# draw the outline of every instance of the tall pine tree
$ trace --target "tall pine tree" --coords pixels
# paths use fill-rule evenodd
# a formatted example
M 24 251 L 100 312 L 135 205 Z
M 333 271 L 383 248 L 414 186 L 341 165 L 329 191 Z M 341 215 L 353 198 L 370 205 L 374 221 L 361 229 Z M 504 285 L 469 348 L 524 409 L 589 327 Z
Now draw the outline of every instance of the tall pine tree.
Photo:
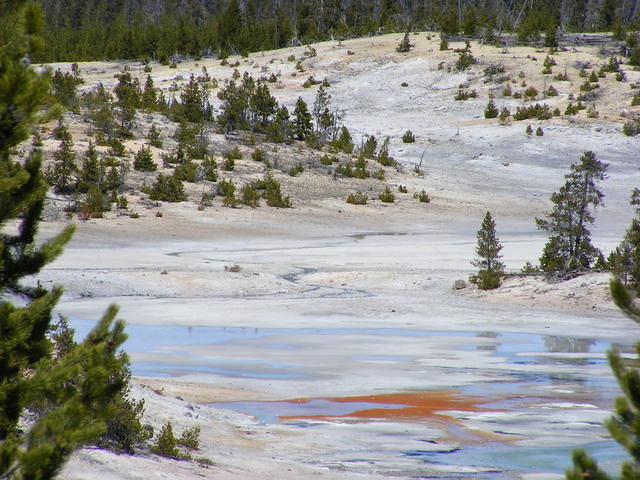
M 39 75 L 29 68 L 29 60 L 40 44 L 37 34 L 42 23 L 40 6 L 21 0 L 0 3 L 0 37 L 5 43 L 0 46 L 0 478 L 23 479 L 49 479 L 55 476 L 74 449 L 98 438 L 105 428 L 105 419 L 111 415 L 113 402 L 125 386 L 126 355 L 116 353 L 125 338 L 122 322 L 114 322 L 116 307 L 111 308 L 82 344 L 69 355 L 54 361 L 51 355 L 52 343 L 46 335 L 51 325 L 51 313 L 62 292 L 58 286 L 50 290 L 23 284 L 22 279 L 37 272 L 59 255 L 73 234 L 73 227 L 67 227 L 60 234 L 41 244 L 36 243 L 36 236 L 48 186 L 42 175 L 40 154 L 35 152 L 23 159 L 13 157 L 11 151 L 28 137 L 28 133 L 35 123 L 48 119 L 42 108 L 49 88 L 47 77 Z M 18 423 L 27 409 L 43 399 L 48 399 L 52 404 L 27 427 Z M 11 228 L 17 222 L 18 229 Z
M 487 210 L 480 229 L 477 233 L 476 259 L 470 263 L 479 269 L 478 273 L 470 277 L 470 281 L 477 284 L 479 288 L 485 290 L 497 288 L 500 284 L 501 280 L 504 275 L 504 265 L 501 261 L 500 251 L 502 250 L 502 246 L 496 235 L 495 223 L 490 213 Z
M 566 182 L 558 191 L 552 194 L 553 209 L 542 219 L 536 218 L 537 228 L 551 234 L 540 259 L 540 266 L 546 273 L 563 276 L 573 275 L 583 270 L 589 269 L 594 261 L 603 254 L 591 244 L 589 226 L 595 222 L 595 208 L 603 204 L 604 194 L 599 190 L 597 182 L 606 178 L 607 164 L 599 161 L 594 152 L 585 152 L 578 163 L 571 165 L 571 171 L 565 176 Z

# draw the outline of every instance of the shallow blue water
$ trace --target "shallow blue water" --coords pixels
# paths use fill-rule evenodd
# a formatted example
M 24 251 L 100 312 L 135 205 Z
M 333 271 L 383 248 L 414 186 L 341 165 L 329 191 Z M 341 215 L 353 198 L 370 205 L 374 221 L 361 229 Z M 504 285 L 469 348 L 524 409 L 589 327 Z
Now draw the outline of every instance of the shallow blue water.
M 483 467 L 497 470 L 484 474 L 493 480 L 514 478 L 510 471 L 527 472 L 546 472 L 560 474 L 564 473 L 571 465 L 572 452 L 575 447 L 529 447 L 508 445 L 497 443 L 488 443 L 480 445 L 468 445 L 463 448 L 448 453 L 427 451 L 408 451 L 405 455 L 421 458 L 425 463 L 451 465 Z M 627 453 L 615 442 L 607 441 L 592 443 L 581 446 L 592 458 L 597 459 L 599 465 L 610 474 L 618 473 L 621 462 L 629 458 Z

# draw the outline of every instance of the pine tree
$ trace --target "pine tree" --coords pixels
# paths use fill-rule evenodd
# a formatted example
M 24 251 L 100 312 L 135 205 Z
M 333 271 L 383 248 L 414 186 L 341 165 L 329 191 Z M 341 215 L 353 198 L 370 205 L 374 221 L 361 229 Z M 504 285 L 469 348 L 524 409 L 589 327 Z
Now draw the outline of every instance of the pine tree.
M 299 140 L 303 140 L 313 132 L 312 119 L 311 114 L 309 113 L 307 105 L 301 97 L 298 97 L 293 114 L 292 127 L 292 133 L 294 137 Z
M 622 281 L 624 285 L 631 288 L 636 294 L 640 294 L 640 190 L 636 188 L 632 194 L 630 203 L 636 207 L 636 216 L 627 230 L 621 243 L 609 256 L 607 260 L 609 268 L 614 275 Z
M 120 134 L 125 137 L 130 136 L 130 129 L 132 126 L 136 111 L 140 103 L 140 94 L 139 89 L 132 79 L 130 73 L 125 72 L 118 75 L 119 82 L 114 88 L 114 93 L 116 97 L 115 105 L 119 114 Z
M 91 141 L 88 148 L 84 153 L 80 170 L 78 173 L 78 190 L 83 193 L 88 191 L 91 185 L 99 185 L 101 182 L 104 175 L 104 169 L 99 159 L 98 152 Z
M 483 290 L 494 289 L 500 286 L 501 280 L 504 275 L 504 265 L 501 261 L 500 251 L 502 250 L 502 246 L 497 238 L 495 228 L 495 223 L 490 213 L 487 210 L 480 229 L 477 233 L 476 259 L 471 262 L 472 265 L 479 268 L 478 273 L 470 277 L 470 281 Z
M 147 75 L 143 92 L 141 98 L 141 108 L 145 110 L 150 112 L 158 110 L 158 103 L 157 92 L 154 86 L 153 80 L 151 76 Z
M 76 154 L 73 148 L 73 142 L 70 140 L 63 140 L 60 144 L 58 149 L 53 153 L 54 161 L 47 172 L 47 177 L 57 193 L 68 194 L 73 192 L 76 184 L 75 175 L 77 171 Z
M 571 275 L 589 268 L 594 261 L 603 254 L 591 244 L 589 226 L 595 222 L 594 209 L 603 204 L 604 194 L 598 189 L 597 182 L 606 178 L 608 164 L 598 161 L 594 152 L 584 152 L 579 163 L 571 165 L 571 172 L 565 175 L 566 183 L 550 197 L 554 207 L 544 219 L 536 218 L 538 228 L 550 234 L 549 240 L 545 246 L 540 261 L 541 268 L 547 273 L 563 276 Z
M 491 97 L 484 112 L 484 115 L 486 119 L 490 119 L 498 117 L 499 111 L 492 97 Z
M 140 171 L 151 172 L 157 170 L 157 164 L 153 161 L 153 157 L 150 149 L 148 146 L 144 146 L 134 155 L 134 169 Z
M 64 246 L 70 239 L 74 230 L 71 226 L 39 246 L 35 240 L 48 186 L 41 173 L 41 156 L 35 151 L 25 159 L 13 159 L 10 152 L 27 137 L 32 125 L 48 118 L 40 113 L 48 92 L 48 79 L 30 69 L 27 60 L 40 42 L 36 35 L 41 21 L 41 8 L 39 4 L 16 0 L 0 3 L 0 37 L 6 42 L 0 52 L 0 231 L 0 384 L 0 478 L 49 480 L 55 476 L 74 449 L 97 439 L 104 428 L 104 421 L 111 413 L 112 399 L 120 393 L 124 383 L 118 375 L 127 357 L 116 352 L 125 339 L 122 322 L 114 322 L 116 308 L 112 307 L 79 347 L 73 352 L 55 360 L 51 355 L 52 346 L 47 334 L 51 321 L 51 313 L 62 292 L 61 288 L 47 289 L 22 285 L 22 278 L 35 274 L 61 254 Z M 51 404 L 29 425 L 18 425 L 26 408 L 36 405 L 46 398 Z M 16 221 L 20 224 L 17 230 L 5 228 Z M 16 306 L 10 300 L 18 296 L 20 300 Z

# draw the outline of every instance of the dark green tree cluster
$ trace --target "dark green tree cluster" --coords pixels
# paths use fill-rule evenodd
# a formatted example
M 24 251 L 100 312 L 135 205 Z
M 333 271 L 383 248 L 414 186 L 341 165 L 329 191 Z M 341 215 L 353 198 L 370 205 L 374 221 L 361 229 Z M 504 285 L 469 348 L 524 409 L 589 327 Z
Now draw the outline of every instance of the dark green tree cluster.
M 46 45 L 36 61 L 78 61 L 114 58 L 148 58 L 168 62 L 177 55 L 196 57 L 212 52 L 224 58 L 228 55 L 285 47 L 295 38 L 304 43 L 342 37 L 367 35 L 379 31 L 407 31 L 436 26 L 446 36 L 458 35 L 475 36 L 491 41 L 496 30 L 517 32 L 520 39 L 528 41 L 538 39 L 543 32 L 546 46 L 555 46 L 555 34 L 560 25 L 571 31 L 598 31 L 615 30 L 620 37 L 625 27 L 633 24 L 640 10 L 638 0 L 619 2 L 615 0 L 586 1 L 580 0 L 430 0 L 419 2 L 392 0 L 365 1 L 361 0 L 269 0 L 261 2 L 254 0 L 204 0 L 196 2 L 178 2 L 166 0 L 139 0 L 135 2 L 122 2 L 69 0 L 64 2 L 53 0 L 40 0 L 47 16 Z

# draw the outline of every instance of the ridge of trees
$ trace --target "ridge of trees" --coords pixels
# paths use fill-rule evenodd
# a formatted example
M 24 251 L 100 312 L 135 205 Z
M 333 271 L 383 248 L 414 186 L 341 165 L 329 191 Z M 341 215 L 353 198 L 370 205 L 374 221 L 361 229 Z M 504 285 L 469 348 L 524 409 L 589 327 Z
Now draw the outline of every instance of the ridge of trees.
M 112 2 L 104 0 L 59 2 L 55 0 L 40 0 L 48 21 L 45 33 L 45 49 L 36 57 L 38 62 L 146 58 L 168 61 L 175 55 L 199 56 L 215 54 L 223 58 L 230 54 L 281 48 L 294 42 L 307 43 L 335 38 L 369 35 L 379 32 L 403 31 L 428 28 L 441 31 L 446 35 L 462 34 L 492 40 L 494 31 L 517 32 L 519 41 L 533 41 L 544 33 L 546 46 L 555 46 L 557 31 L 613 31 L 619 33 L 626 28 L 637 28 L 640 12 L 640 0 L 629 0 L 621 3 L 614 0 L 428 0 L 421 2 L 408 2 L 404 0 L 379 0 L 370 2 L 362 0 L 306 0 L 302 2 L 287 0 L 259 2 L 255 0 L 183 0 L 135 0 Z

